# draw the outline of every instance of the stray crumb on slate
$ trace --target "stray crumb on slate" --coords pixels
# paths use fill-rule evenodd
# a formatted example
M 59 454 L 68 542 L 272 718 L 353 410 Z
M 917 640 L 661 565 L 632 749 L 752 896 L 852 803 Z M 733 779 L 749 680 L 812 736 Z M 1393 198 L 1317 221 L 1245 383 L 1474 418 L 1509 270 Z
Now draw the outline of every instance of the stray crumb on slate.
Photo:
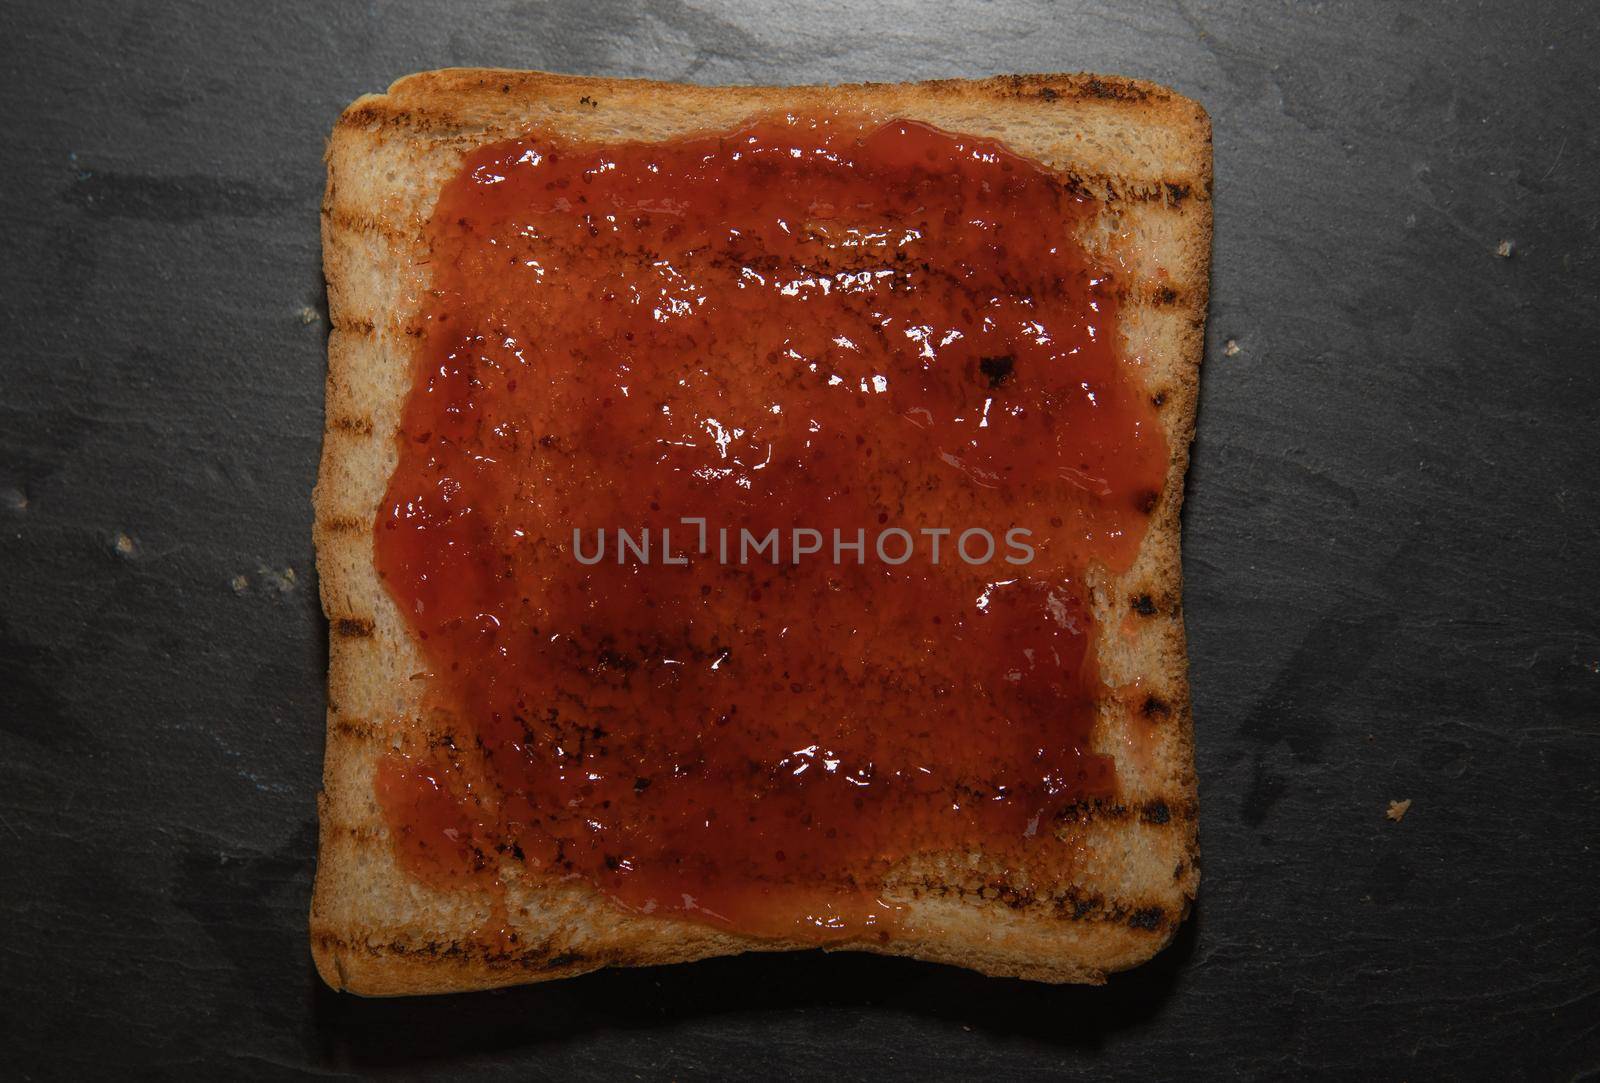
M 230 588 L 237 594 L 243 594 L 248 588 L 249 582 L 246 576 L 242 574 L 237 574 L 230 581 Z
M 1224 349 L 1224 355 L 1231 357 L 1236 356 L 1241 352 L 1241 348 L 1236 340 L 1231 338 L 1226 341 Z
M 1399 823 L 1403 819 L 1412 804 L 1411 798 L 1399 801 L 1391 800 L 1388 805 L 1386 816 L 1389 820 Z
M 1509 239 L 1500 241 L 1495 251 L 1495 255 L 1499 258 L 1508 259 L 1512 257 L 1514 249 L 1513 242 Z
M 316 309 L 308 305 L 301 308 L 299 312 L 299 316 L 300 322 L 304 325 L 310 325 L 317 322 L 320 318 Z
M 120 555 L 126 557 L 132 556 L 136 548 L 133 539 L 123 532 L 118 532 L 112 539 L 113 548 Z
M 10 488 L 0 493 L 0 501 L 4 502 L 5 506 L 15 511 L 23 511 L 27 510 L 29 502 L 25 494 L 20 489 Z
M 287 567 L 281 570 L 274 569 L 261 564 L 258 568 L 258 574 L 262 583 L 269 589 L 274 589 L 283 595 L 291 592 L 297 587 L 297 577 L 293 567 Z

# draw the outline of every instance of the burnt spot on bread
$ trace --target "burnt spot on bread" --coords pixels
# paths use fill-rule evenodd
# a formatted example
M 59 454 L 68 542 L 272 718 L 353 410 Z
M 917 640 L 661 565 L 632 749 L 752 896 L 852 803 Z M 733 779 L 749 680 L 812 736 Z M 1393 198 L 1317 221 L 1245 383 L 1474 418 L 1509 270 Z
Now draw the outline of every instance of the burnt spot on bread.
M 1134 493 L 1134 505 L 1142 514 L 1149 515 L 1154 513 L 1160 501 L 1160 493 L 1152 489 L 1145 489 Z
M 1167 204 L 1175 208 L 1180 207 L 1184 201 L 1188 199 L 1192 193 L 1192 187 L 1190 183 L 1176 182 L 1164 182 L 1167 197 L 1166 200 Z
M 1160 929 L 1165 922 L 1165 911 L 1156 905 L 1135 910 L 1127 919 L 1127 923 L 1131 928 L 1148 931 L 1155 931 Z
M 1168 824 L 1171 820 L 1171 812 L 1166 802 L 1158 798 L 1145 803 L 1141 811 L 1140 819 L 1142 823 L 1159 826 Z
M 1144 617 L 1154 616 L 1158 611 L 1154 601 L 1148 593 L 1141 593 L 1130 598 L 1130 607 L 1136 613 Z
M 1015 365 L 1015 358 L 1010 355 L 1000 355 L 980 358 L 979 369 L 988 382 L 988 386 L 992 389 L 997 389 L 1005 383 L 1012 377 Z
M 599 102 L 588 95 L 582 95 L 579 100 L 579 105 L 585 105 L 591 108 L 598 108 Z
M 322 531 L 329 533 L 350 533 L 361 532 L 366 529 L 366 525 L 360 518 L 352 516 L 331 516 L 317 523 Z
M 341 617 L 333 621 L 331 626 L 335 635 L 348 638 L 362 638 L 371 637 L 374 633 L 375 625 L 371 619 L 362 617 Z
M 1054 102 L 1060 97 L 1060 93 L 1050 86 L 1044 86 L 1039 89 L 1038 94 L 1039 98 L 1046 102 Z
M 1165 719 L 1171 715 L 1171 707 L 1166 701 L 1156 695 L 1150 695 L 1145 700 L 1141 708 L 1142 715 L 1148 719 L 1157 720 Z
M 1151 396 L 1151 402 L 1154 407 L 1159 410 L 1165 405 L 1167 398 L 1165 391 L 1158 391 Z

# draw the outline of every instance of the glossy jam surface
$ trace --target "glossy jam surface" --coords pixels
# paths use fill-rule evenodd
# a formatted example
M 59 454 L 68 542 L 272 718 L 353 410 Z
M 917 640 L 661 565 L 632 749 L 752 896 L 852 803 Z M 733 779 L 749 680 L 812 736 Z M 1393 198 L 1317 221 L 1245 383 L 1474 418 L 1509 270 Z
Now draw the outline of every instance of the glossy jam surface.
M 752 934 L 821 939 L 860 936 L 895 920 L 879 889 L 895 863 L 927 853 L 977 850 L 1013 869 L 1063 862 L 1053 828 L 1081 800 L 1115 791 L 1111 762 L 1090 748 L 1099 680 L 1083 575 L 1092 562 L 1117 571 L 1135 554 L 1167 469 L 1168 451 L 1135 365 L 1121 357 L 1115 267 L 1093 261 L 1073 237 L 1094 206 L 1050 173 L 992 143 L 909 123 L 825 116 L 771 118 L 734 133 L 651 144 L 567 146 L 531 138 L 478 150 L 444 188 L 429 228 L 431 280 L 395 471 L 374 533 L 377 565 L 427 659 L 425 708 L 451 739 L 387 756 L 377 788 L 405 866 L 433 884 L 492 883 L 504 875 L 577 876 L 630 910 L 681 915 Z M 740 549 L 778 529 L 778 553 Z

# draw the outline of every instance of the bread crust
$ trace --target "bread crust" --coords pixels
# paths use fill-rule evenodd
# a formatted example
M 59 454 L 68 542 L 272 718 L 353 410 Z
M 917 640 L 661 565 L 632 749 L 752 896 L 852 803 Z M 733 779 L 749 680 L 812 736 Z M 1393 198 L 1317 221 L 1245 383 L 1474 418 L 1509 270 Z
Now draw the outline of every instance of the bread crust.
M 329 139 L 322 230 L 331 324 L 324 447 L 313 503 L 322 603 L 330 624 L 329 692 L 319 860 L 310 918 L 311 947 L 319 973 L 332 988 L 376 996 L 482 989 L 568 976 L 605 966 L 671 963 L 745 951 L 802 948 L 812 944 L 733 935 L 691 921 L 625 914 L 581 882 L 507 877 L 503 901 L 480 892 L 438 892 L 405 875 L 396 860 L 371 784 L 376 760 L 419 730 L 420 655 L 374 569 L 371 532 L 396 456 L 394 436 L 412 373 L 412 326 L 427 279 L 417 255 L 434 197 L 466 153 L 483 144 L 538 132 L 576 141 L 655 139 L 732 128 L 752 116 L 777 110 L 858 110 L 993 138 L 1073 179 L 1103 202 L 1085 244 L 1115 253 L 1129 272 L 1121 316 L 1124 345 L 1159 412 L 1172 457 L 1146 540 L 1126 574 L 1091 573 L 1099 661 L 1110 690 L 1097 720 L 1095 746 L 1117 760 L 1120 794 L 1115 801 L 1085 803 L 1060 842 L 1074 855 L 1059 883 L 1010 883 L 979 854 L 920 855 L 896 868 L 884 893 L 904 906 L 905 920 L 894 938 L 850 940 L 827 948 L 904 955 L 1039 981 L 1095 983 L 1151 957 L 1173 938 L 1198 889 L 1197 798 L 1181 604 L 1179 513 L 1194 426 L 1208 289 L 1211 227 L 1211 125 L 1201 106 L 1155 83 L 1087 74 L 825 87 L 706 87 L 484 69 L 448 69 L 409 76 L 345 109 Z M 512 947 L 483 930 L 504 926 L 517 934 Z

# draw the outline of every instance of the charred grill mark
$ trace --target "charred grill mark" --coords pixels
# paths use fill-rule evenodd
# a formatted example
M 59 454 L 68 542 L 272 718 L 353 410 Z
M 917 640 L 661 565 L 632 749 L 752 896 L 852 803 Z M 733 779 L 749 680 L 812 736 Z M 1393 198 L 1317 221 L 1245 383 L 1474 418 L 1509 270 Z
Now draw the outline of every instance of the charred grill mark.
M 1058 180 L 1064 191 L 1072 195 L 1100 200 L 1105 203 L 1157 203 L 1176 211 L 1189 201 L 1208 202 L 1209 198 L 1197 182 L 1186 178 L 1136 178 L 1077 170 L 1068 170 L 1058 174 Z
M 1094 76 L 1047 80 L 1042 76 L 1011 75 L 1000 81 L 1006 93 L 1014 97 L 1036 97 L 1045 102 L 1055 102 L 1063 100 L 1095 100 L 1139 103 L 1169 100 L 1170 96 L 1154 88 L 1148 88 L 1128 81 Z
M 1185 177 L 1133 177 L 1074 170 L 1060 173 L 1062 186 L 1075 194 L 1089 195 L 1107 202 L 1145 203 L 1154 201 L 1175 209 L 1190 201 L 1209 202 L 1209 187 L 1200 179 Z M 397 109 L 384 104 L 366 104 L 349 109 L 338 121 L 335 129 L 363 129 L 375 132 L 402 127 L 421 134 L 460 126 L 460 119 L 452 115 L 413 107 Z M 1075 99 L 1090 99 L 1141 102 L 1150 99 L 1150 92 L 1139 86 L 1092 78 L 1083 83 L 1041 85 L 1024 80 L 1013 88 L 1013 95 L 1035 96 L 1050 102 Z M 377 232 L 410 237 L 410 233 L 371 217 L 337 208 L 325 210 L 336 226 L 356 232 Z
M 1130 283 L 1114 292 L 1117 299 L 1122 304 L 1161 309 L 1187 307 L 1193 294 L 1188 288 L 1163 282 L 1146 282 Z
M 413 338 L 426 338 L 426 328 L 415 322 L 390 321 L 382 324 L 370 317 L 336 316 L 331 322 L 332 328 L 336 333 L 366 338 L 373 338 L 385 333 L 396 333 Z
M 1088 798 L 1079 800 L 1063 807 L 1055 814 L 1054 819 L 1057 824 L 1072 823 L 1083 825 L 1096 822 L 1122 822 L 1129 818 L 1130 810 L 1128 806 L 1101 798 Z
M 1098 77 L 1091 77 L 1082 84 L 1079 96 L 1107 100 L 1143 102 L 1149 99 L 1150 95 L 1144 88 L 1128 83 L 1102 79 Z
M 372 234 L 393 242 L 408 244 L 419 240 L 417 232 L 400 228 L 378 217 L 336 207 L 327 207 L 322 212 L 331 228 L 338 231 L 361 235 Z
M 327 426 L 329 430 L 357 436 L 371 436 L 374 430 L 374 424 L 370 418 L 345 415 L 337 415 L 328 419 Z
M 1138 909 L 1128 916 L 1127 923 L 1131 928 L 1147 931 L 1155 931 L 1160 929 L 1165 922 L 1165 911 L 1160 906 L 1152 906 Z
M 1124 823 L 1137 814 L 1140 822 L 1147 825 L 1162 826 L 1174 819 L 1172 808 L 1164 797 L 1150 798 L 1137 807 L 1101 799 L 1089 799 L 1080 801 L 1066 807 L 1056 814 L 1055 820 L 1058 824 L 1071 823 L 1081 826 L 1086 826 L 1092 823 Z
M 471 941 L 449 940 L 431 940 L 419 943 L 409 943 L 398 940 L 375 942 L 368 938 L 347 938 L 332 932 L 313 933 L 317 944 L 325 949 L 370 955 L 374 957 L 395 956 L 400 958 L 483 963 L 493 966 L 513 966 L 523 970 L 545 972 L 603 965 L 604 956 L 557 948 L 548 941 L 530 948 L 515 946 L 521 937 L 514 930 L 507 933 L 508 947 L 498 950 Z
M 373 636 L 375 628 L 373 620 L 363 617 L 341 617 L 330 622 L 334 635 L 350 638 L 365 638 Z
M 381 728 L 374 723 L 357 720 L 348 720 L 340 718 L 332 723 L 331 728 L 334 732 L 357 741 L 371 741 L 378 740 L 381 735 Z
M 997 903 L 1018 912 L 1048 910 L 1056 920 L 1089 923 L 1125 924 L 1140 931 L 1157 931 L 1167 924 L 1168 914 L 1163 906 L 1146 902 L 1108 899 L 1102 894 L 1074 886 L 1043 894 L 998 878 L 979 884 L 952 884 L 926 876 L 914 886 L 911 893 L 914 898 L 951 897 L 985 903 Z
M 427 132 L 459 126 L 461 120 L 452 113 L 411 106 L 397 109 L 383 100 L 350 106 L 339 118 L 334 129 L 361 129 L 375 134 L 389 128 L 405 127 L 417 132 Z
M 1169 307 L 1178 305 L 1183 296 L 1183 292 L 1167 283 L 1148 288 L 1138 300 L 1147 305 L 1154 307 Z

